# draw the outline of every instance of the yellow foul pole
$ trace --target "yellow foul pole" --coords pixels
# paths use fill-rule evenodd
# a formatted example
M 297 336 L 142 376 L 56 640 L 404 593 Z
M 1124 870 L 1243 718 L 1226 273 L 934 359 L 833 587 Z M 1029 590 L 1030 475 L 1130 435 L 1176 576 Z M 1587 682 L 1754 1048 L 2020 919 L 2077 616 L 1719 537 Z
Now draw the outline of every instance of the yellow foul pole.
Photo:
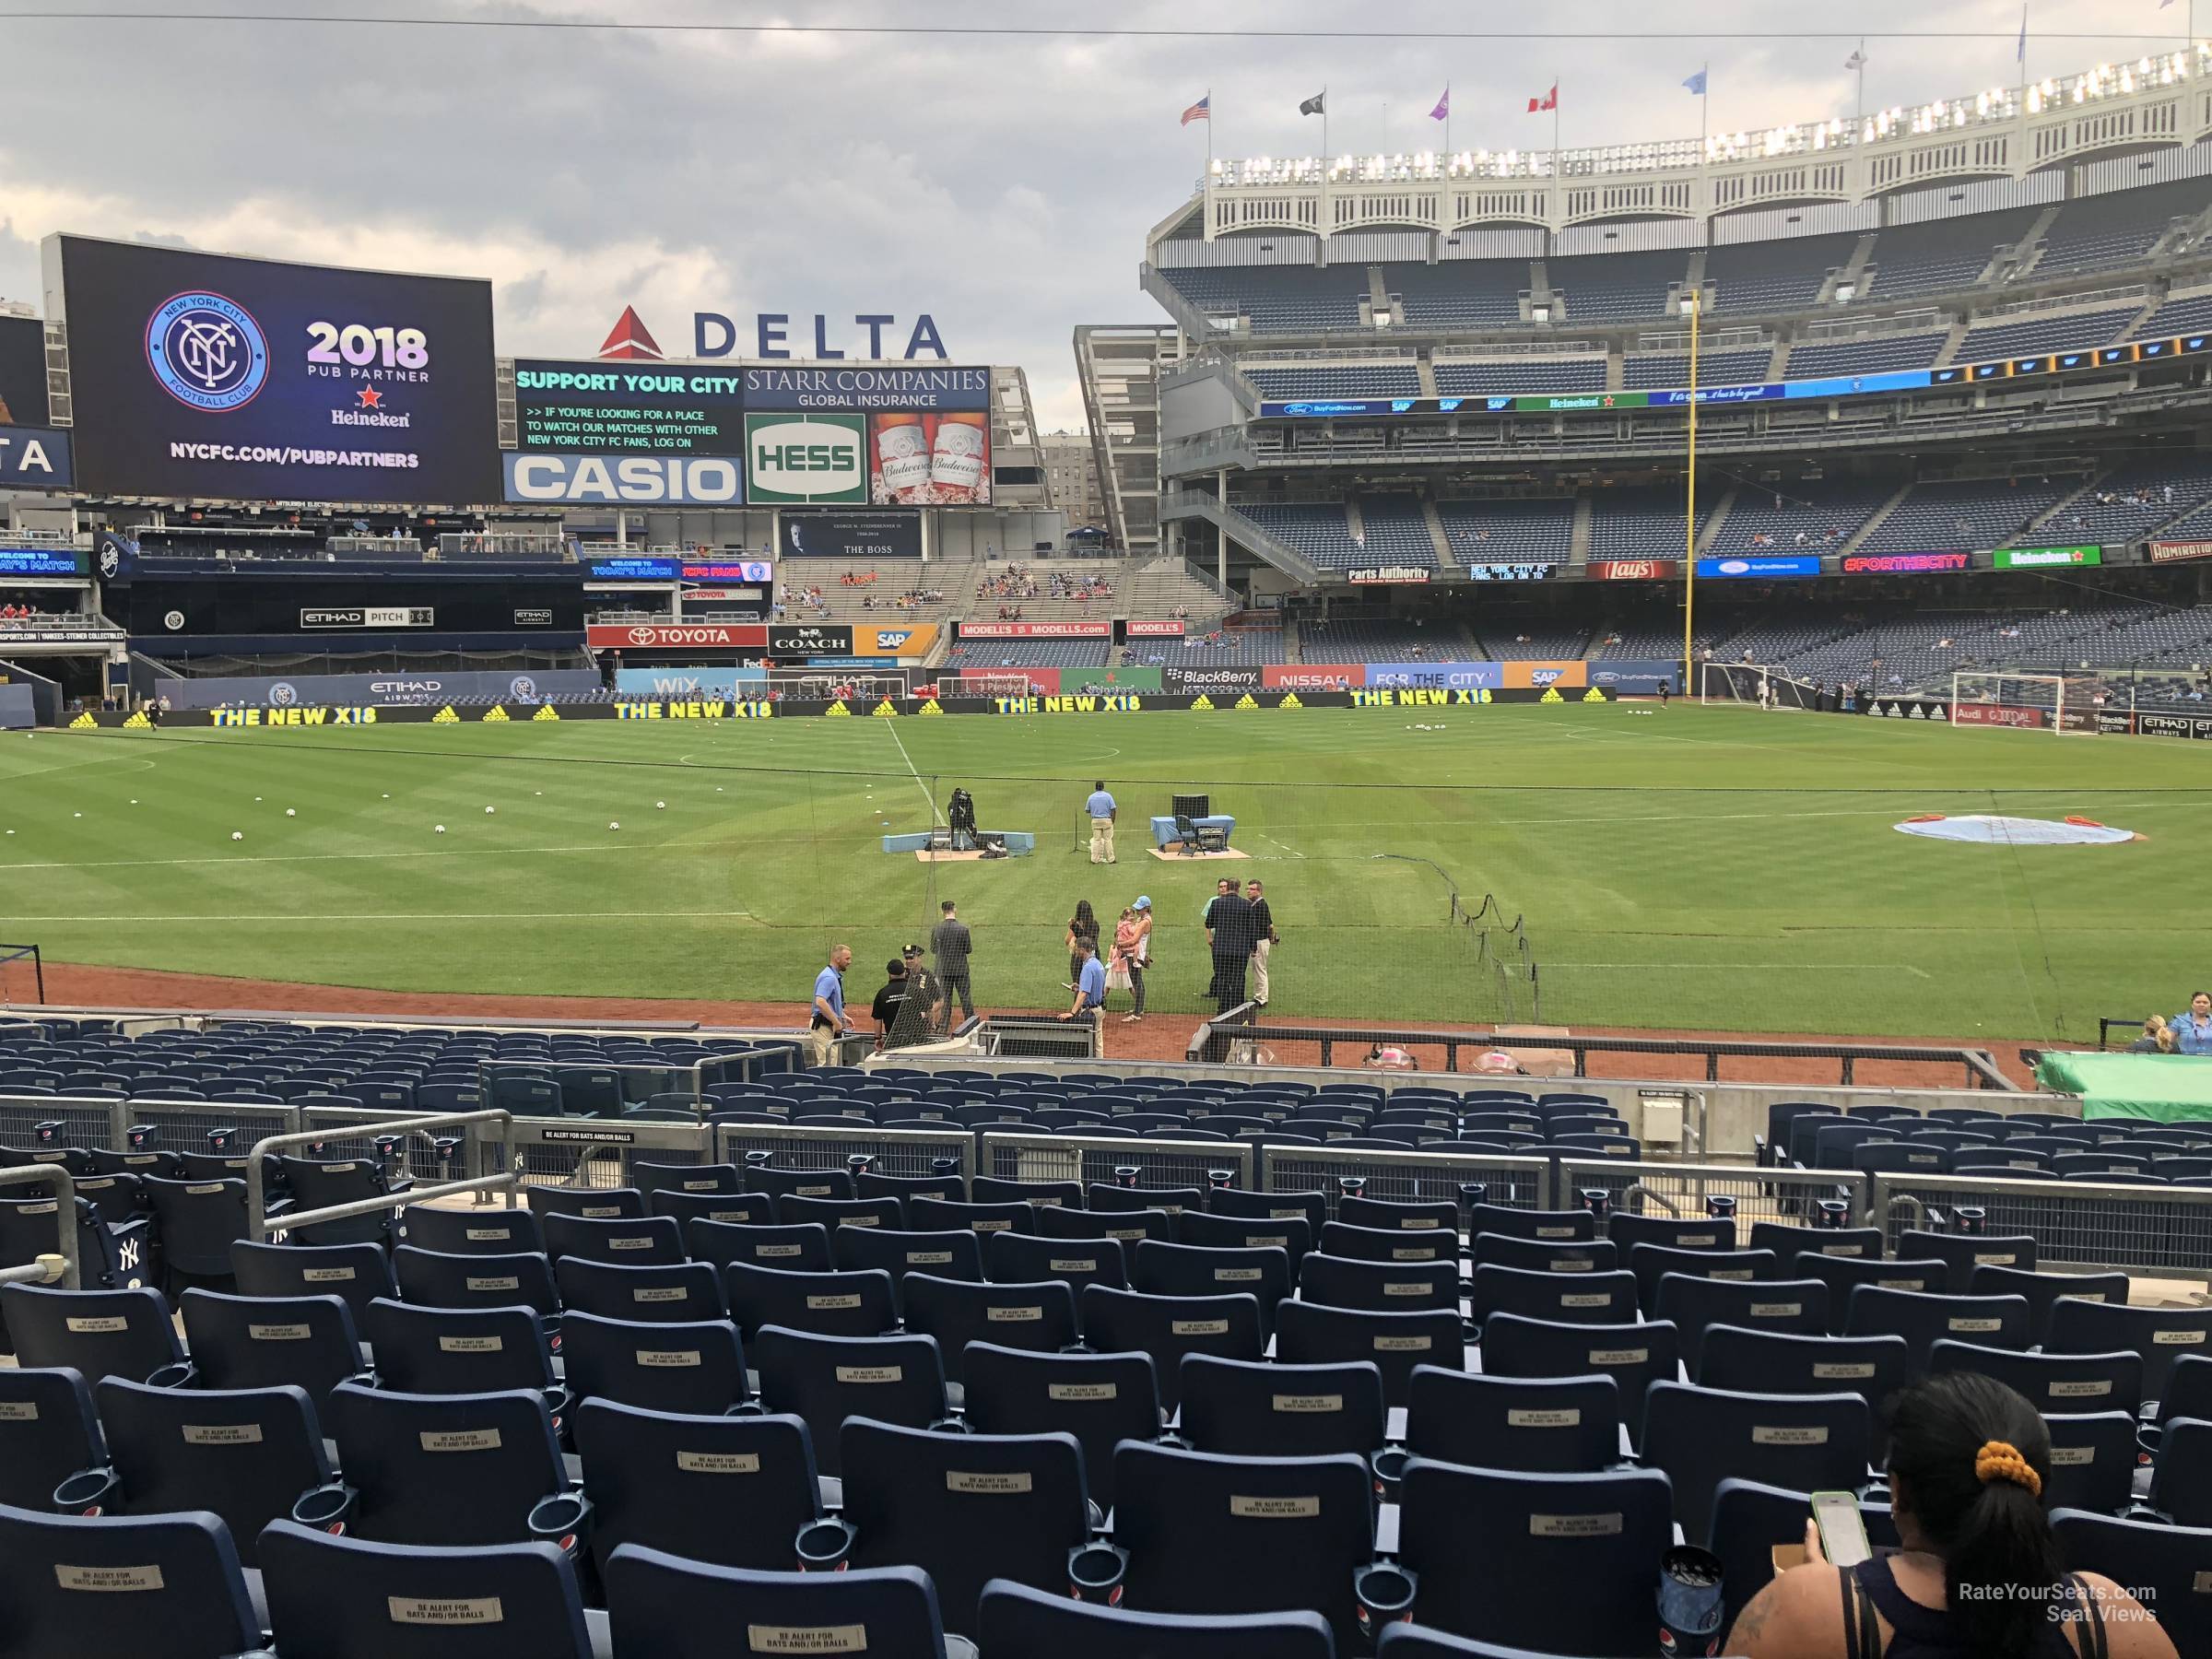
M 1688 475 L 1684 571 L 1685 581 L 1685 613 L 1683 653 L 1685 696 L 1697 691 L 1693 648 L 1694 594 L 1696 551 L 1697 436 L 1699 371 L 1699 297 L 1693 293 L 1689 300 L 1690 339 L 1688 364 L 1689 399 L 1688 406 Z

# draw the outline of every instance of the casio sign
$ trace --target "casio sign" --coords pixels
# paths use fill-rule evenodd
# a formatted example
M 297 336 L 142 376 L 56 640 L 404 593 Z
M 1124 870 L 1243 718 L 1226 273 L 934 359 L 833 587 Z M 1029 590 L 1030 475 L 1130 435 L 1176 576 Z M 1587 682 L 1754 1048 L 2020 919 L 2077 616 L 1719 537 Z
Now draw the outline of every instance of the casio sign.
M 742 502 L 743 489 L 737 462 L 722 457 L 662 457 L 512 453 L 505 457 L 509 501 L 715 504 Z

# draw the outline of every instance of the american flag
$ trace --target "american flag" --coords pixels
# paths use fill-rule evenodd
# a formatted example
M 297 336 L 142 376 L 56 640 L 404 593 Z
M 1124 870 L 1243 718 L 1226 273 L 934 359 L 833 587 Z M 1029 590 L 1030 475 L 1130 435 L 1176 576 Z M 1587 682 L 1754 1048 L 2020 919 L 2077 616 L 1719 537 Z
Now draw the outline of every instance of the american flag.
M 1210 93 L 1184 110 L 1182 114 L 1180 125 L 1187 125 L 1194 121 L 1210 121 Z

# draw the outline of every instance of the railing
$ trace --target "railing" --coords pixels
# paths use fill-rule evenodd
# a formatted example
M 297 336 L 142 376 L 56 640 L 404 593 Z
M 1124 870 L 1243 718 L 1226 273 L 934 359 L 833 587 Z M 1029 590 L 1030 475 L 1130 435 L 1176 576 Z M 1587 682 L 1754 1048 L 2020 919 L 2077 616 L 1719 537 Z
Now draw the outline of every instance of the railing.
M 1222 1064 L 1233 1044 L 1318 1044 L 1322 1066 L 1331 1065 L 1338 1045 L 1443 1047 L 1446 1073 L 1457 1073 L 1463 1051 L 1567 1051 L 1573 1055 L 1575 1077 L 1588 1077 L 1588 1057 L 1595 1053 L 1702 1056 L 1707 1082 L 1720 1082 L 1723 1057 L 1835 1060 L 1841 1065 L 1840 1084 L 1852 1086 L 1857 1063 L 1904 1063 L 1962 1067 L 1969 1087 L 2018 1092 L 1986 1050 L 1932 1046 L 1781 1041 L 1722 1039 L 1595 1036 L 1518 1036 L 1463 1030 L 1428 1030 L 1371 1027 L 1318 1027 L 1247 1023 L 1251 1004 L 1200 1025 L 1187 1047 L 1187 1061 Z
M 979 1173 L 996 1179 L 1122 1185 L 1124 1171 L 1135 1171 L 1135 1186 L 1207 1189 L 1216 1171 L 1230 1171 L 1230 1184 L 1254 1191 L 1255 1148 L 1242 1142 L 1132 1138 L 986 1130 L 982 1135 Z
M 2212 1188 L 1984 1178 L 1980 1176 L 1896 1174 L 1874 1177 L 1868 1200 L 1867 1223 L 1884 1228 L 1886 1244 L 1893 1252 L 1904 1229 L 1943 1226 L 1957 1232 L 1961 1210 L 1980 1210 L 1979 1230 L 1991 1235 L 2027 1234 L 2037 1240 L 2037 1267 L 2065 1270 L 2116 1269 L 2137 1275 L 2212 1282 Z
M 248 1226 L 251 1241 L 263 1242 L 279 1232 L 405 1208 L 410 1205 L 459 1194 L 504 1192 L 511 1209 L 523 1184 L 523 1176 L 512 1157 L 512 1115 L 505 1111 L 492 1111 L 392 1118 L 380 1113 L 377 1122 L 359 1125 L 351 1131 L 359 1139 L 388 1135 L 407 1138 L 438 1128 L 475 1129 L 479 1124 L 498 1125 L 503 1168 L 495 1173 L 409 1189 L 312 1210 L 288 1211 L 273 1217 L 266 1212 L 264 1159 L 296 1147 L 320 1147 L 332 1137 L 326 1129 L 265 1137 L 252 1147 L 245 1171 Z M 467 1138 L 473 1144 L 479 1138 L 472 1133 Z
M 57 1285 L 60 1288 L 73 1290 L 81 1288 L 73 1179 L 66 1169 L 51 1163 L 0 1168 L 0 1190 L 11 1185 L 39 1184 L 51 1188 L 54 1198 L 58 1234 L 56 1253 L 40 1254 L 33 1263 L 0 1268 L 0 1284 Z

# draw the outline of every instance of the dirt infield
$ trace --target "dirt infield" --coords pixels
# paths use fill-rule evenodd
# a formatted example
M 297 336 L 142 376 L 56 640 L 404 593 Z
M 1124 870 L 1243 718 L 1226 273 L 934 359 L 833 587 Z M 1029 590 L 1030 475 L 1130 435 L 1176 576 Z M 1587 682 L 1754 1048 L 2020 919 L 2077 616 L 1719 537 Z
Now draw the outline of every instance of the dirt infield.
M 722 1026 L 794 1028 L 804 1013 L 796 1003 L 411 993 L 46 962 L 46 996 L 53 1005 L 529 1020 L 696 1022 Z M 2018 1044 L 1958 1038 L 1858 1038 L 1843 1034 L 1758 1034 L 1577 1027 L 1575 1036 L 1673 1037 L 1702 1041 L 1863 1042 L 1888 1046 L 1987 1047 L 2007 1077 L 2023 1088 L 2034 1088 L 2032 1076 L 2018 1056 Z M 1110 1016 L 1106 1040 L 1108 1060 L 1181 1061 L 1200 1018 L 1193 1014 L 1157 1014 L 1134 1026 Z M 1840 1078 L 1837 1061 L 1760 1056 L 1724 1056 L 1720 1068 L 1724 1082 L 1833 1084 Z M 1702 1054 L 1591 1054 L 1587 1075 L 1597 1077 L 1698 1082 L 1706 1075 Z M 1915 1063 L 1859 1063 L 1853 1080 L 1863 1086 L 1964 1087 L 1964 1069 Z M 1277 1065 L 1318 1065 L 1318 1044 L 1280 1047 L 1272 1055 Z M 1443 1049 L 1414 1050 L 1427 1074 L 1444 1070 Z M 1335 1066 L 1357 1066 L 1360 1056 L 1348 1043 L 1332 1056 Z M 1351 1028 L 1355 1022 L 1314 1020 L 1308 1025 Z M 1481 1033 L 1488 1027 L 1450 1028 Z

